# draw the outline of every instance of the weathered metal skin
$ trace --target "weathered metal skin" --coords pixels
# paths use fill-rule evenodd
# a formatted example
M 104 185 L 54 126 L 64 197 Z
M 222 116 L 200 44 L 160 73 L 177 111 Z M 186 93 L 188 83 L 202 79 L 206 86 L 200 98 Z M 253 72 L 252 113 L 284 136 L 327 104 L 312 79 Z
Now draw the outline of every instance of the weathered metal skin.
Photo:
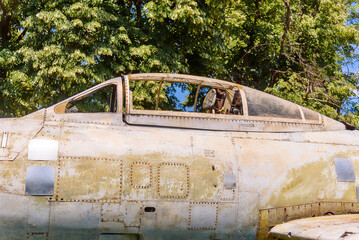
M 359 214 L 348 214 L 346 215 L 340 215 L 324 216 L 312 218 L 300 219 L 294 220 L 277 226 L 272 229 L 270 235 L 272 236 L 274 231 L 282 234 L 276 234 L 275 239 L 279 239 L 283 240 L 288 239 L 312 239 L 323 240 L 327 239 L 350 240 L 354 240 L 359 238 L 359 232 L 358 228 L 359 220 Z
M 165 78 L 184 81 L 203 81 L 238 86 L 227 82 L 189 76 L 165 74 L 139 74 L 111 80 L 96 88 L 111 84 L 117 86 L 118 100 L 117 113 L 65 113 L 65 105 L 95 89 L 89 90 L 53 106 L 21 118 L 0 120 L 0 134 L 7 133 L 6 146 L 0 149 L 0 239 L 91 239 L 95 240 L 134 239 L 267 239 L 271 227 L 290 220 L 323 215 L 328 212 L 335 214 L 342 214 L 359 211 L 357 187 L 359 182 L 359 132 L 346 130 L 344 125 L 323 116 L 316 122 L 301 120 L 295 121 L 272 118 L 249 117 L 244 108 L 244 116 L 215 116 L 211 114 L 199 113 L 193 117 L 190 113 L 146 112 L 139 113 L 131 111 L 126 80 Z M 44 166 L 54 169 L 53 195 L 44 196 L 26 195 L 25 188 L 32 183 L 26 181 L 27 167 Z M 357 180 L 349 182 L 338 181 L 334 158 L 350 159 Z M 57 150 L 44 149 L 43 141 L 56 141 Z M 57 159 L 52 159 L 55 150 Z M 218 129 L 213 129 L 217 123 Z

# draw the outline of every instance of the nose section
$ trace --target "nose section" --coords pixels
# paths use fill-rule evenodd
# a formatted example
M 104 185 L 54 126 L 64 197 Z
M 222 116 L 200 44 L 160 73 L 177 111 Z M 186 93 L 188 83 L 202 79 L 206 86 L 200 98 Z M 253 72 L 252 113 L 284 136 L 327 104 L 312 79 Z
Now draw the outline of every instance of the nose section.
M 30 140 L 34 138 L 41 130 L 44 124 L 45 109 L 40 110 L 20 118 L 0 118 L 0 160 L 13 161 L 17 156 L 21 156 L 21 152 L 26 150 Z

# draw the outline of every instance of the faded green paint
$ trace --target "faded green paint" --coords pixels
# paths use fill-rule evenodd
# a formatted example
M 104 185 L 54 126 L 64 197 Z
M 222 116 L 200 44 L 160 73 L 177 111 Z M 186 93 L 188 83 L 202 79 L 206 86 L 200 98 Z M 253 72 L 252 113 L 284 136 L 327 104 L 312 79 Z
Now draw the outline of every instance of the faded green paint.
M 343 125 L 323 117 L 321 123 L 308 123 L 303 120 L 285 122 L 270 118 L 252 118 L 248 116 L 237 116 L 229 122 L 226 115 L 219 116 L 203 113 L 200 118 L 190 119 L 189 113 L 160 113 L 167 123 L 194 121 L 216 120 L 219 128 L 228 124 L 247 124 L 248 131 L 219 131 L 187 129 L 181 125 L 173 128 L 129 125 L 124 122 L 122 113 L 74 113 L 66 114 L 58 113 L 72 98 L 47 109 L 21 119 L 1 119 L 0 132 L 10 132 L 9 143 L 0 160 L 0 204 L 9 208 L 0 208 L 0 239 L 7 237 L 14 239 L 36 236 L 52 239 L 97 239 L 100 233 L 126 234 L 143 239 L 266 239 L 270 227 L 289 220 L 322 215 L 327 212 L 344 213 L 359 211 L 355 189 L 359 181 L 346 183 L 337 181 L 333 158 L 339 157 L 352 159 L 355 173 L 359 178 L 359 155 L 358 132 L 349 132 L 343 129 Z M 25 173 L 28 166 L 49 166 L 55 169 L 55 194 L 51 196 L 25 196 Z M 57 161 L 31 161 L 27 159 L 29 141 L 34 138 L 58 140 L 59 148 Z M 236 179 L 234 188 L 225 189 L 224 184 L 224 175 L 232 175 Z M 118 79 L 104 84 L 118 84 L 118 93 L 122 94 L 122 82 Z M 188 81 L 192 79 L 181 75 L 168 76 Z M 221 82 L 217 80 L 207 80 L 216 87 Z M 30 119 L 28 129 L 22 131 Z M 37 216 L 34 209 L 40 209 Z M 200 209 L 209 209 L 201 213 Z

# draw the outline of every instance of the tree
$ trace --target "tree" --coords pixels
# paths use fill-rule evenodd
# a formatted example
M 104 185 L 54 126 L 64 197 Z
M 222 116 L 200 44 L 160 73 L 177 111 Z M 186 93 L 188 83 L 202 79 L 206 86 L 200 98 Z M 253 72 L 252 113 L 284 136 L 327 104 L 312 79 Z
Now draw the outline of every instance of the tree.
M 19 2 L 21 11 L 16 18 L 11 17 L 10 21 L 11 31 L 27 31 L 19 37 L 13 34 L 9 37 L 1 39 L 0 68 L 2 75 L 0 88 L 1 94 L 2 112 L 8 115 L 22 115 L 42 107 L 47 106 L 90 86 L 108 79 L 128 73 L 143 72 L 179 72 L 190 73 L 192 69 L 199 69 L 198 73 L 206 74 L 199 66 L 209 66 L 202 69 L 210 68 L 213 74 L 224 65 L 220 62 L 214 63 L 216 52 L 219 47 L 220 41 L 208 41 L 221 35 L 212 26 L 214 20 L 206 18 L 206 15 L 195 1 L 162 1 L 145 3 L 141 1 L 64 1 L 29 1 Z M 9 4 L 5 8 L 13 8 Z
M 26 0 L 10 1 L 0 0 L 2 9 L 0 51 L 0 114 L 7 116 L 18 116 L 52 104 L 90 86 L 110 78 L 130 73 L 143 72 L 172 72 L 214 77 L 247 85 L 266 91 L 316 110 L 335 118 L 356 121 L 355 107 L 350 109 L 353 113 L 345 116 L 341 110 L 348 97 L 354 94 L 357 84 L 356 75 L 344 74 L 341 70 L 342 61 L 358 58 L 353 52 L 354 46 L 358 44 L 358 31 L 355 27 L 357 14 L 355 2 L 346 0 L 335 1 L 279 0 L 268 1 L 250 0 L 237 1 L 233 0 L 222 1 L 212 0 L 143 1 L 139 0 L 81 0 L 42 1 Z M 141 99 L 158 86 L 150 85 L 138 93 L 137 99 Z
M 341 111 L 348 97 L 353 95 L 357 85 L 357 77 L 351 74 L 342 74 L 341 65 L 344 60 L 356 58 L 354 54 L 354 47 L 358 42 L 358 31 L 350 22 L 356 23 L 357 13 L 354 8 L 353 1 L 300 1 L 278 0 L 269 2 L 257 1 L 239 1 L 234 11 L 245 12 L 245 17 L 237 18 L 237 22 L 243 24 L 227 24 L 230 26 L 229 35 L 233 34 L 232 60 L 226 68 L 231 69 L 230 76 L 234 81 L 240 82 L 268 92 L 313 109 L 334 118 L 346 120 Z M 345 114 L 351 122 L 354 122 L 351 114 Z

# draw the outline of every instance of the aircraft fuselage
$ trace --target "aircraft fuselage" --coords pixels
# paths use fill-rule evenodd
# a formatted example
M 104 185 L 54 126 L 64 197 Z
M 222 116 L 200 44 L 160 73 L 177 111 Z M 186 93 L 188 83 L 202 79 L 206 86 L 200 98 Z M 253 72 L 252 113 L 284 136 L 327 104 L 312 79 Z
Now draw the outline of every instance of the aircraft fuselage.
M 359 212 L 358 198 L 359 154 L 358 132 L 339 128 L 322 131 L 238 131 L 158 126 L 129 123 L 123 113 L 77 113 L 57 114 L 54 106 L 17 119 L 4 119 L 0 121 L 0 132 L 2 146 L 0 156 L 0 239 L 92 239 L 96 240 L 133 239 L 265 239 L 272 226 L 289 220 L 320 215 Z M 293 128 L 299 123 L 272 123 L 287 128 Z M 255 121 L 247 123 L 257 126 Z

